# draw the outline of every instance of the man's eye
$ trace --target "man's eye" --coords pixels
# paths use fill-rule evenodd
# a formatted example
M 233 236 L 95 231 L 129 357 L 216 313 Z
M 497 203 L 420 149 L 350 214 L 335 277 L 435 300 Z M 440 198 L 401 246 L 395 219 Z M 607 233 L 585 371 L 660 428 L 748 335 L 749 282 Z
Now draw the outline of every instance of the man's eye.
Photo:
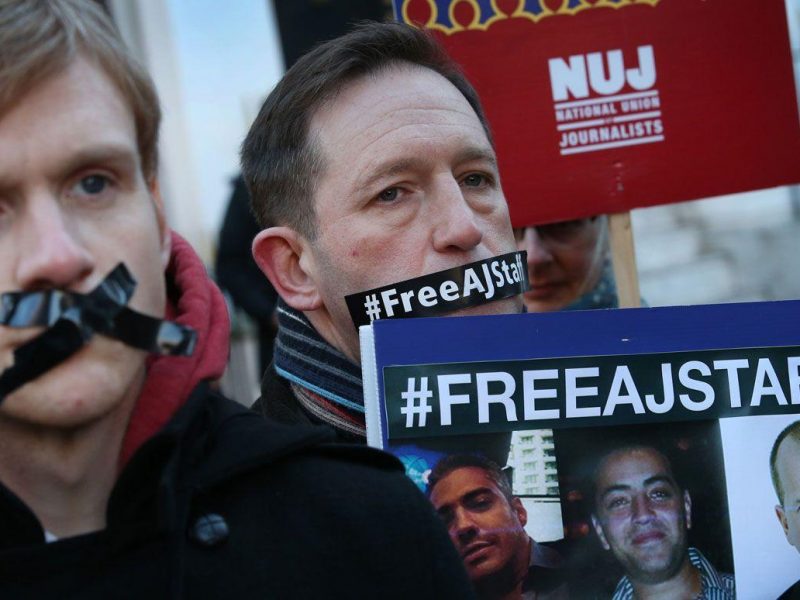
M 619 510 L 625 508 L 628 504 L 628 499 L 623 497 L 619 497 L 611 499 L 607 502 L 606 506 L 608 510 Z
M 103 175 L 93 174 L 82 178 L 70 189 L 70 195 L 77 196 L 96 196 L 104 193 L 108 189 L 110 182 L 109 178 Z
M 467 187 L 481 187 L 487 183 L 487 177 L 481 174 L 477 173 L 471 173 L 462 180 L 464 185 Z
M 377 196 L 378 200 L 385 202 L 391 202 L 397 199 L 399 195 L 399 188 L 393 187 L 382 191 Z
M 488 509 L 492 506 L 493 502 L 492 496 L 488 495 L 482 495 L 471 499 L 466 503 L 468 509 L 476 511 L 483 511 Z
M 591 223 L 591 219 L 577 219 L 575 220 L 563 221 L 539 226 L 539 232 L 549 237 L 560 240 L 564 239 L 568 239 L 580 233 Z
M 84 192 L 91 194 L 98 194 L 105 190 L 108 183 L 108 181 L 104 176 L 92 175 L 82 179 L 79 184 Z
M 655 489 L 649 494 L 653 499 L 661 501 L 668 500 L 672 498 L 672 494 L 669 490 L 663 489 Z

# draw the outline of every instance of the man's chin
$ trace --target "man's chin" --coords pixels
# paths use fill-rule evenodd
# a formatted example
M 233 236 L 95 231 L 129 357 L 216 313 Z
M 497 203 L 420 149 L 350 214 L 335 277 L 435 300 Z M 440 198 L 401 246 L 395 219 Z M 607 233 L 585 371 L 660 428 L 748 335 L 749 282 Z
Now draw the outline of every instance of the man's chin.
M 60 429 L 72 429 L 90 424 L 111 412 L 133 395 L 138 395 L 144 380 L 145 353 L 125 346 L 118 342 L 103 338 L 97 339 L 60 364 L 23 385 L 5 398 L 0 405 L 0 414 L 4 419 L 37 427 Z
M 630 571 L 633 578 L 644 583 L 655 584 L 670 580 L 679 572 L 683 561 L 668 554 L 650 554 L 648 555 L 640 556 L 633 559 Z
M 474 583 L 478 584 L 482 582 L 491 580 L 501 568 L 492 557 L 487 555 L 472 562 L 466 560 L 465 565 L 469 577 Z

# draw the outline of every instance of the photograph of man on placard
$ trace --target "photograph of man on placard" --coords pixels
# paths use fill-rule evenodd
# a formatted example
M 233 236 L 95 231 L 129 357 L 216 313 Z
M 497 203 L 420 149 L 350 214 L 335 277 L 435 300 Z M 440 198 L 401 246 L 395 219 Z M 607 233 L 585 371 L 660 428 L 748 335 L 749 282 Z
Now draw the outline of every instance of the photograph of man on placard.
M 555 431 L 555 442 L 566 535 L 575 545 L 571 567 L 576 597 L 625 599 L 650 597 L 660 593 L 669 593 L 668 597 L 712 598 L 735 598 L 732 558 L 722 455 L 717 421 L 704 421 L 653 426 L 648 425 Z
M 800 598 L 796 583 L 800 575 L 800 557 L 798 550 L 797 479 L 798 460 L 796 436 L 800 433 L 800 415 L 767 415 L 720 420 L 722 445 L 725 457 L 730 519 L 738 593 L 741 598 Z
M 569 596 L 564 564 L 565 560 L 559 543 L 548 544 L 536 541 L 526 530 L 529 514 L 521 498 L 512 492 L 512 481 L 508 474 L 495 463 L 479 455 L 469 454 L 455 454 L 444 457 L 436 464 L 428 478 L 428 496 L 448 530 L 452 541 L 462 558 L 469 577 L 475 587 L 478 597 L 487 600 L 513 599 L 566 600 Z
M 778 500 L 775 510 L 776 515 L 786 536 L 787 542 L 800 552 L 800 419 L 792 423 L 782 430 L 775 440 L 770 455 L 770 472 Z M 781 600 L 789 600 L 800 597 L 800 580 L 794 584 L 781 595 Z
M 563 527 L 552 429 L 516 431 L 501 435 L 495 434 L 405 440 L 389 446 L 389 450 L 403 462 L 407 475 L 426 494 L 445 525 L 479 597 L 484 599 L 527 600 L 560 600 L 568 598 L 567 547 L 563 540 Z

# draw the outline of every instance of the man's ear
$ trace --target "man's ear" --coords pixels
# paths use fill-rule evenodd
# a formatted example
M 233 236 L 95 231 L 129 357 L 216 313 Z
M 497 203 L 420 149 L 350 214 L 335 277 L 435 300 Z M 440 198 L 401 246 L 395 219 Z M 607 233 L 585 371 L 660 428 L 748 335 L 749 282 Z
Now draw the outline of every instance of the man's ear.
M 162 267 L 166 270 L 171 254 L 171 232 L 166 220 L 165 212 L 159 184 L 157 177 L 152 177 L 147 184 L 154 206 L 161 245 L 161 255 Z
M 691 498 L 688 490 L 684 490 L 683 494 L 684 498 L 685 521 L 687 530 L 691 528 Z
M 593 513 L 591 516 L 592 523 L 596 533 L 602 545 L 605 550 L 610 550 L 610 546 L 608 543 L 599 520 Z
M 780 505 L 776 505 L 775 510 L 776 516 L 788 540 L 788 522 L 783 507 Z
M 313 273 L 313 257 L 308 241 L 293 229 L 281 226 L 264 229 L 253 239 L 252 252 L 255 261 L 261 270 L 270 281 L 277 292 L 290 307 L 301 311 L 311 311 L 322 307 L 322 302 Z
M 527 523 L 527 511 L 524 506 L 522 502 L 519 497 L 514 497 L 511 503 L 511 507 L 514 511 L 517 516 L 520 523 L 524 528 Z

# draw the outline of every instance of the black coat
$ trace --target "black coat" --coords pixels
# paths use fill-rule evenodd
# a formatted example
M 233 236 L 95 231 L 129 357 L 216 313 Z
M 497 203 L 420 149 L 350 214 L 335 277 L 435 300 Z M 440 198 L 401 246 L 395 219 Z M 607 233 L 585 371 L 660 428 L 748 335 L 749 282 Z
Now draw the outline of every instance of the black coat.
M 800 600 L 800 581 L 798 581 L 785 591 L 777 600 Z
M 369 448 L 329 444 L 328 428 L 286 427 L 271 423 L 200 386 L 169 424 L 139 449 L 121 475 L 110 497 L 106 530 L 45 545 L 40 524 L 26 506 L 5 488 L 0 488 L 0 598 L 131 598 L 151 600 L 163 598 L 388 598 L 419 599 L 469 598 L 472 594 L 461 562 L 428 502 L 403 474 L 399 461 Z
M 273 341 L 276 333 L 273 317 L 279 295 L 257 265 L 251 251 L 252 241 L 261 230 L 250 208 L 250 197 L 243 177 L 239 176 L 233 182 L 233 189 L 219 234 L 215 268 L 216 279 L 220 286 L 229 293 L 234 303 L 252 318 L 258 326 L 259 338 L 259 353 L 260 373 L 265 370 L 272 358 Z

